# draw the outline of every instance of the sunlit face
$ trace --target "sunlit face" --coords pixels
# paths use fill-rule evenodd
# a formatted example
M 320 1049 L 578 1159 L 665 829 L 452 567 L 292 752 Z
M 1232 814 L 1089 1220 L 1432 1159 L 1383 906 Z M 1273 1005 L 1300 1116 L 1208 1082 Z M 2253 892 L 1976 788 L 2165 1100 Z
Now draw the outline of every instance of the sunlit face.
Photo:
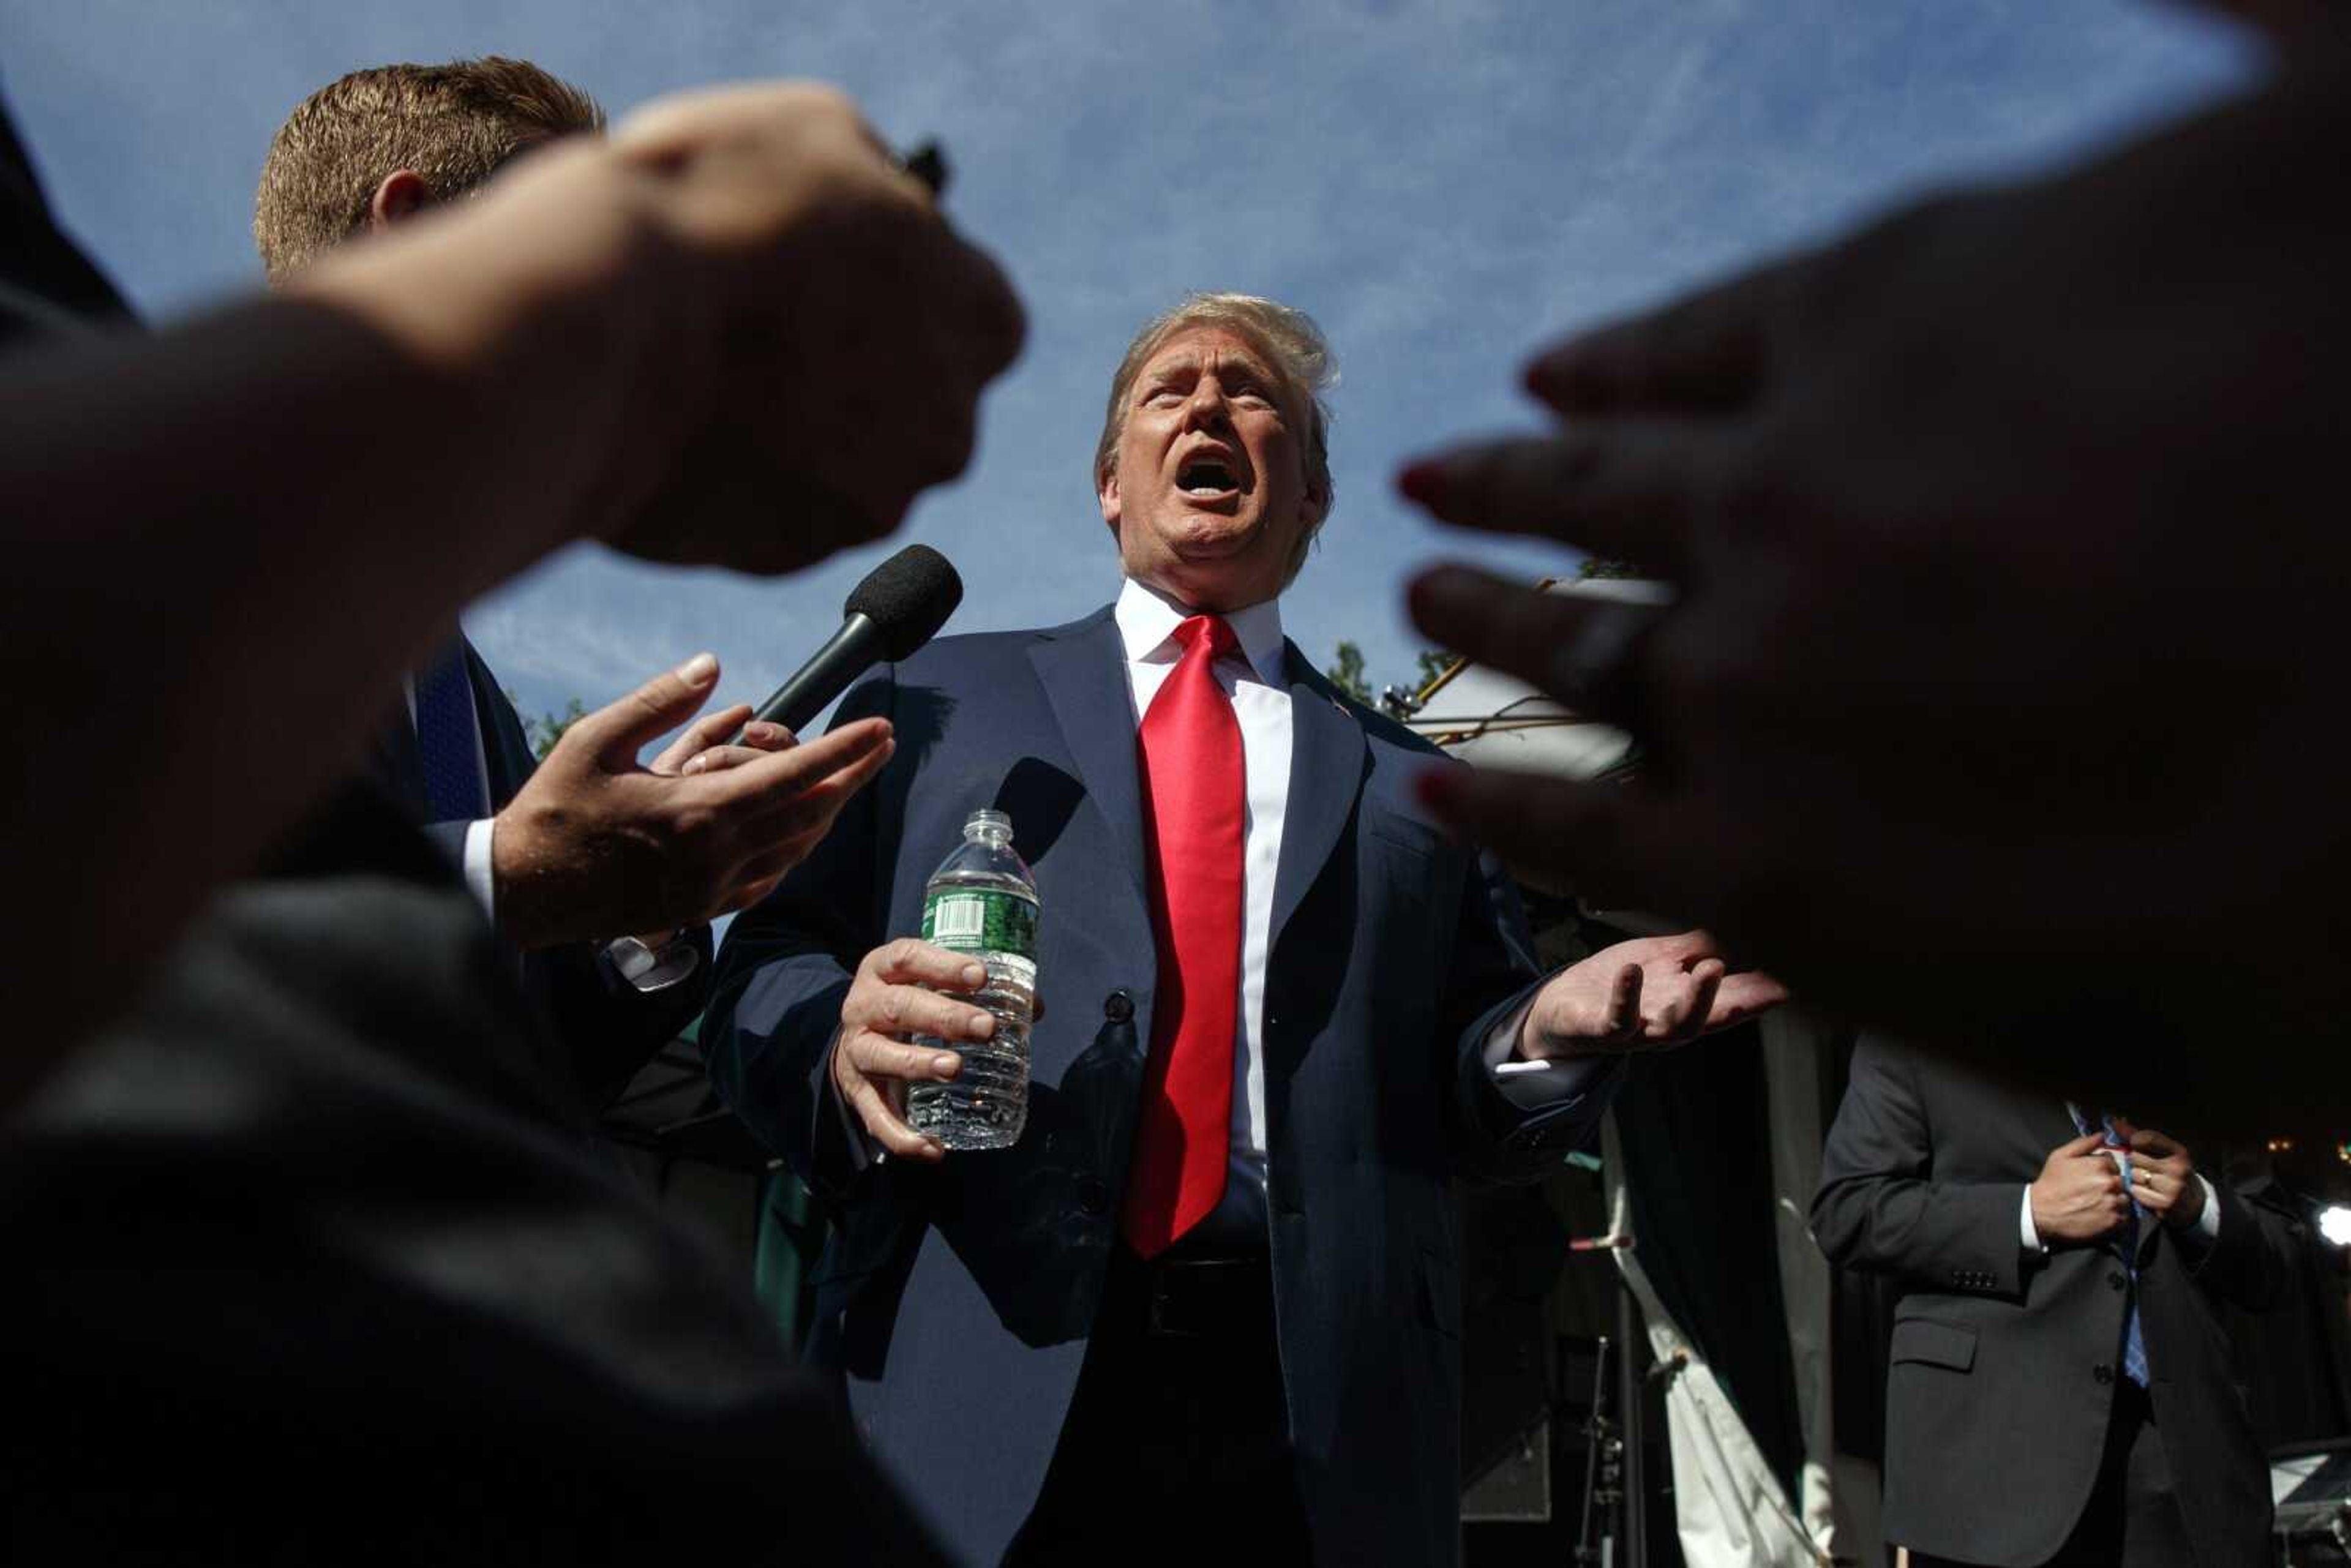
M 1153 352 L 1128 389 L 1113 464 L 1100 484 L 1102 513 L 1118 538 L 1125 574 L 1198 610 L 1230 611 L 1277 596 L 1284 585 L 1294 553 L 1322 514 L 1325 499 L 1310 492 L 1306 459 L 1309 410 L 1304 397 L 1275 373 L 1270 360 L 1243 336 L 1217 326 L 1180 329 Z

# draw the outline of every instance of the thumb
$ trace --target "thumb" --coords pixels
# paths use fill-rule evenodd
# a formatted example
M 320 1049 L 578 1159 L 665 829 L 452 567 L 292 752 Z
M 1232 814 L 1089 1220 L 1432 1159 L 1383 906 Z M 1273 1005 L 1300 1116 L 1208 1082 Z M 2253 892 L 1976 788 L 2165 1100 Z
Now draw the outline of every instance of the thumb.
M 2057 1152 L 2063 1155 L 2076 1156 L 2086 1155 L 2096 1152 L 2103 1147 L 2105 1135 L 2103 1131 L 2095 1131 L 2081 1135 L 2061 1146 Z
M 655 676 L 632 692 L 575 723 L 571 731 L 608 771 L 623 771 L 634 766 L 636 755 L 645 743 L 690 718 L 713 691 L 720 669 L 715 654 L 700 652 L 675 669 Z

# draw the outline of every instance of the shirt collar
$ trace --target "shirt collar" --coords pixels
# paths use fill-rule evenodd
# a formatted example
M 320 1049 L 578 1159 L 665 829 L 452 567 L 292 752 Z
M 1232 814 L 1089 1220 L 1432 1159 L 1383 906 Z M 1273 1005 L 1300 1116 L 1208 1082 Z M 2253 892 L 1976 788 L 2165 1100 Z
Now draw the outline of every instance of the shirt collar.
M 1147 662 L 1167 646 L 1180 622 L 1196 612 L 1133 579 L 1125 580 L 1113 612 L 1129 663 Z M 1222 615 L 1234 635 L 1240 652 L 1260 681 L 1270 685 L 1286 685 L 1284 638 L 1277 599 L 1261 601 Z

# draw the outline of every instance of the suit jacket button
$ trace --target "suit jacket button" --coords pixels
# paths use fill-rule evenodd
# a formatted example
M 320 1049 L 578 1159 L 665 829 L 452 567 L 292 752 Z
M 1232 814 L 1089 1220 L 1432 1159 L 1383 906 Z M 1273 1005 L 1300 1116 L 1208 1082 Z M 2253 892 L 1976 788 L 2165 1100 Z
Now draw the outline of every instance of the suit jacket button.
M 1103 1000 L 1103 1014 L 1106 1019 L 1114 1023 L 1124 1023 L 1132 1019 L 1134 1011 L 1133 999 L 1123 988 L 1112 990 Z
M 2126 1284 L 2126 1276 L 2118 1270 L 2108 1273 L 2106 1281 L 2111 1289 L 2117 1291 L 2123 1291 Z
M 1098 1180 L 1088 1178 L 1079 1182 L 1077 1192 L 1078 1202 L 1081 1211 L 1089 1217 L 1099 1218 L 1106 1212 L 1107 1203 L 1106 1187 Z
M 2106 1364 L 2098 1364 L 2093 1367 L 2093 1379 L 2101 1385 L 2111 1384 L 2115 1375 L 2112 1367 Z

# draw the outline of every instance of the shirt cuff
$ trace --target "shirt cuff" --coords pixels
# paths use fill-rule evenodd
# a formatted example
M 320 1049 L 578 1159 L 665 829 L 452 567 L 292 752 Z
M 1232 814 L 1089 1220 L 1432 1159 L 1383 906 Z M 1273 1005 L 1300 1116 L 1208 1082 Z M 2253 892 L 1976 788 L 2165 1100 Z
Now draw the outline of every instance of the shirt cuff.
M 465 831 L 461 864 L 464 880 L 486 917 L 495 927 L 496 922 L 493 847 L 495 819 L 482 819 L 468 823 Z
M 2022 1247 L 2028 1251 L 2045 1254 L 2049 1249 L 2040 1239 L 2032 1216 L 2030 1183 L 2026 1185 L 2022 1197 L 2020 1209 L 2020 1238 Z
M 1531 997 L 1494 1026 L 1483 1046 L 1483 1061 L 1496 1092 L 1516 1109 L 1532 1112 L 1583 1096 L 1617 1059 L 1607 1054 L 1555 1059 L 1544 1063 L 1513 1061 L 1520 1030 L 1534 999 Z M 1502 1071 L 1507 1065 L 1519 1070 Z
M 2197 1219 L 2190 1228 L 2206 1241 L 2218 1240 L 2220 1228 L 2220 1207 L 2217 1193 L 2212 1185 L 2201 1173 L 2197 1173 L 2196 1178 L 2204 1190 L 2205 1201 Z

